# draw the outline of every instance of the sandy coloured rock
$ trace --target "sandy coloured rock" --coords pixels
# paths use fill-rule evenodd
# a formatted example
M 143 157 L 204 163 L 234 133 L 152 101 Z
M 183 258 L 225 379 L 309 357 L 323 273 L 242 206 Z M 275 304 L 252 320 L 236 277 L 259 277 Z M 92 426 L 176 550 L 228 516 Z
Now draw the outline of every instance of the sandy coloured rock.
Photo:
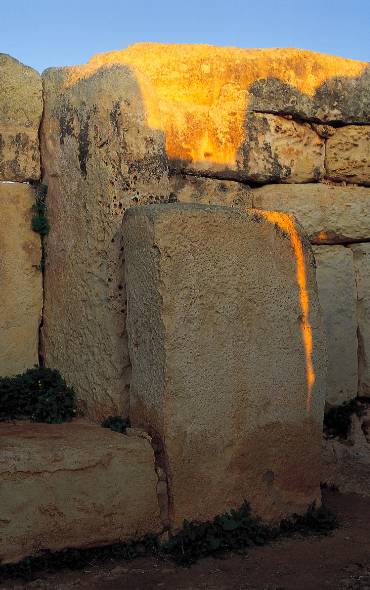
M 33 213 L 32 208 L 35 198 L 34 190 L 26 184 L 10 183 L 0 183 L 0 287 L 1 295 L 0 318 L 0 376 L 8 376 L 18 374 L 38 363 L 39 324 L 41 320 L 42 304 L 42 274 L 39 268 L 41 256 L 41 245 L 39 235 L 32 231 L 31 222 Z
M 268 218 L 259 212 L 244 213 L 232 208 L 177 203 L 168 205 L 135 208 L 127 211 L 124 218 L 125 265 L 128 300 L 128 328 L 132 373 L 130 392 L 130 416 L 133 424 L 148 430 L 161 446 L 168 479 L 170 520 L 173 528 L 181 526 L 184 518 L 205 520 L 248 499 L 254 511 L 269 519 L 278 519 L 291 513 L 305 511 L 310 503 L 319 498 L 319 465 L 326 372 L 326 353 L 317 296 L 313 256 L 309 243 L 300 241 L 300 234 L 291 217 L 272 213 Z M 309 318 L 301 301 L 310 301 Z M 311 354 L 309 334 L 314 340 Z
M 359 378 L 358 389 L 359 395 L 366 396 L 370 396 L 370 243 L 350 245 L 353 253 L 357 290 L 357 312 L 358 334 L 358 364 Z
M 243 209 L 252 208 L 252 193 L 249 186 L 235 181 L 221 180 L 189 175 L 170 175 L 170 190 L 173 200 L 186 203 L 197 203 L 235 207 Z
M 166 150 L 171 168 L 223 178 L 246 180 L 246 172 L 243 168 L 243 151 L 247 136 L 247 122 L 251 111 L 290 115 L 296 118 L 325 123 L 337 121 L 363 123 L 369 120 L 368 63 L 296 49 L 247 49 L 201 45 L 184 45 L 152 43 L 138 43 L 120 51 L 114 51 L 96 55 L 87 64 L 70 68 L 68 74 L 71 81 L 89 76 L 104 64 L 126 64 L 139 79 L 150 127 L 164 130 L 166 141 Z
M 348 126 L 337 129 L 332 137 L 329 138 L 326 144 L 326 151 L 325 164 L 327 177 L 335 181 L 344 181 L 357 184 L 370 185 L 370 126 L 363 126 Z
M 329 405 L 338 405 L 357 396 L 358 380 L 356 298 L 356 285 L 352 250 L 343 246 L 337 245 L 335 246 L 314 246 L 314 252 L 317 268 L 316 274 L 320 304 L 322 308 L 327 341 L 328 357 L 327 396 L 326 400 Z
M 88 547 L 139 538 L 150 532 L 158 533 L 161 529 L 156 491 L 157 479 L 154 467 L 154 455 L 150 442 L 141 437 L 126 436 L 98 426 L 78 421 L 59 425 L 21 423 L 13 424 L 0 424 L 0 472 L 1 476 L 0 499 L 1 509 L 0 532 L 0 562 L 12 562 L 46 549 L 54 551 L 69 547 Z
M 47 70 L 44 74 L 45 109 L 42 128 L 43 163 L 48 191 L 48 213 L 51 228 L 47 241 L 47 264 L 45 272 L 45 292 L 43 346 L 46 365 L 59 369 L 69 384 L 73 385 L 79 398 L 93 418 L 101 419 L 108 415 L 127 415 L 130 371 L 125 324 L 126 302 L 123 268 L 123 252 L 121 230 L 122 215 L 127 207 L 168 198 L 168 178 L 163 133 L 148 127 L 141 91 L 133 72 L 123 64 L 97 70 L 89 77 L 70 82 L 67 68 Z
M 315 244 L 337 244 L 370 239 L 370 188 L 364 187 L 344 187 L 318 183 L 312 184 L 282 185 L 268 185 L 252 190 L 253 207 L 269 210 L 284 211 L 294 214 L 302 225 L 309 237 L 311 242 Z
M 0 180 L 13 181 L 39 180 L 40 176 L 40 168 L 39 129 L 43 108 L 41 76 L 34 70 L 8 55 L 0 54 Z
M 301 123 L 271 114 L 250 113 L 246 122 L 246 137 L 240 152 L 240 162 L 239 166 L 247 180 L 260 183 L 271 182 L 302 183 L 320 180 L 324 173 L 324 140 L 306 123 Z

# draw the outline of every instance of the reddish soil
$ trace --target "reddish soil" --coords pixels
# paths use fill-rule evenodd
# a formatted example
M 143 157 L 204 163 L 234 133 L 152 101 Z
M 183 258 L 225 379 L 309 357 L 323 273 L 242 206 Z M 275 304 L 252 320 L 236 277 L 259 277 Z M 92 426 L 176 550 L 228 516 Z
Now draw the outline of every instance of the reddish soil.
M 265 547 L 250 549 L 247 555 L 230 555 L 223 559 L 206 558 L 190 568 L 177 567 L 172 561 L 143 558 L 130 562 L 115 562 L 97 564 L 80 571 L 65 570 L 53 573 L 38 574 L 38 579 L 27 583 L 17 580 L 5 582 L 0 587 L 8 590 L 40 589 L 71 590 L 76 588 L 85 590 L 182 590 L 370 590 L 370 498 L 332 493 L 325 493 L 324 503 L 337 513 L 342 526 L 328 537 L 298 537 L 286 539 Z

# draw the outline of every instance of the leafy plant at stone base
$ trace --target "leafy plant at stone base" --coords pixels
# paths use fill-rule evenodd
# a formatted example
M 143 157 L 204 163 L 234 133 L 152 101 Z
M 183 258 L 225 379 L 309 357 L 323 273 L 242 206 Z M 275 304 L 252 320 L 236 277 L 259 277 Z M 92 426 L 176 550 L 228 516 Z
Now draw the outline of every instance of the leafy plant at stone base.
M 350 433 L 352 415 L 362 416 L 364 412 L 364 406 L 358 398 L 354 398 L 341 404 L 340 406 L 331 407 L 325 414 L 324 419 L 324 431 L 325 435 L 331 438 L 337 437 L 341 439 L 346 439 Z
M 171 557 L 181 566 L 189 566 L 202 557 L 213 555 L 221 555 L 229 551 L 244 552 L 247 547 L 267 544 L 281 536 L 289 536 L 296 533 L 307 535 L 312 534 L 327 535 L 339 525 L 336 516 L 324 507 L 316 508 L 313 504 L 304 516 L 296 515 L 281 522 L 280 526 L 270 527 L 252 515 L 248 503 L 244 502 L 240 509 L 230 511 L 216 517 L 211 521 L 201 523 L 185 521 L 182 530 L 161 546 L 158 535 L 149 534 L 139 540 L 130 542 L 119 542 L 102 547 L 79 549 L 68 548 L 57 552 L 45 551 L 37 555 L 31 556 L 16 564 L 0 565 L 0 581 L 11 578 L 33 579 L 45 570 L 57 570 L 62 568 L 79 569 L 109 560 L 130 560 L 147 555 L 154 555 L 158 557 Z
M 71 420 L 76 415 L 76 401 L 73 389 L 67 386 L 64 380 L 57 370 L 45 368 L 35 368 L 13 377 L 0 378 L 0 421 L 6 421 L 18 419 L 29 419 L 35 422 L 60 423 Z
M 230 551 L 237 552 L 242 551 L 251 546 L 264 545 L 281 536 L 286 536 L 295 533 L 306 534 L 327 534 L 336 528 L 338 524 L 336 516 L 324 507 L 318 508 L 314 505 L 310 506 L 305 515 L 294 515 L 289 519 L 283 520 L 279 526 L 271 527 L 264 523 L 259 518 L 252 515 L 249 504 L 245 501 L 239 510 L 232 510 L 216 517 L 211 521 L 201 523 L 184 521 L 183 529 L 169 540 L 163 547 L 164 552 L 172 556 L 177 563 L 188 566 L 194 563 L 201 557 L 220 554 Z
M 124 418 L 120 416 L 110 416 L 102 422 L 101 426 L 105 428 L 109 428 L 113 431 L 124 434 L 126 434 L 126 430 L 131 426 L 129 418 Z
M 44 237 L 49 233 L 50 227 L 47 215 L 47 206 L 46 201 L 48 186 L 42 183 L 38 183 L 36 190 L 36 196 L 34 206 L 33 204 L 32 230 L 41 236 L 42 255 L 39 269 L 43 272 L 46 262 L 46 255 L 44 241 Z

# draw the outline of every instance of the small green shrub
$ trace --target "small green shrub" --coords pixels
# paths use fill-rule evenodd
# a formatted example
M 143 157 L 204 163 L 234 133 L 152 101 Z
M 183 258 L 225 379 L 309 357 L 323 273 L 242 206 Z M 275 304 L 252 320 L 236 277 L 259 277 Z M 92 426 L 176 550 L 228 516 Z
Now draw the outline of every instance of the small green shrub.
M 118 416 L 110 416 L 101 423 L 102 427 L 111 429 L 111 430 L 119 433 L 126 434 L 126 429 L 130 427 L 131 426 L 130 421 L 128 418 L 126 419 L 122 417 Z
M 57 370 L 42 368 L 34 368 L 14 377 L 0 378 L 0 421 L 20 419 L 30 419 L 35 422 L 60 423 L 70 420 L 76 413 L 75 397 L 73 389 L 67 386 Z
M 280 524 L 280 532 L 282 535 L 299 533 L 304 535 L 308 535 L 313 533 L 325 535 L 332 531 L 340 525 L 336 516 L 336 515 L 323 505 L 317 508 L 315 504 L 312 504 L 304 515 L 294 515 L 289 519 L 283 520 Z
M 216 517 L 211 521 L 201 523 L 184 521 L 183 529 L 169 539 L 163 547 L 164 552 L 172 556 L 175 561 L 182 565 L 190 565 L 196 562 L 199 558 L 225 552 L 229 550 L 238 551 L 254 545 L 262 545 L 268 542 L 275 533 L 259 519 L 252 516 L 249 504 L 245 501 L 239 510 L 232 510 Z
M 330 408 L 326 413 L 324 419 L 324 432 L 327 436 L 332 438 L 337 437 L 341 439 L 346 439 L 350 433 L 352 415 L 354 414 L 360 417 L 363 413 L 363 406 L 357 398 L 352 399 L 352 400 L 345 402 L 338 406 Z
M 33 206 L 33 210 L 34 214 L 32 220 L 32 227 L 33 231 L 37 232 L 42 236 L 46 236 L 49 232 L 50 226 L 46 215 L 47 211 L 46 199 L 47 193 L 47 185 L 40 183 L 36 190 L 36 198 L 35 203 Z
M 211 555 L 215 555 L 229 551 L 242 551 L 251 546 L 265 545 L 281 536 L 286 536 L 296 533 L 307 535 L 311 533 L 325 535 L 338 527 L 338 521 L 335 515 L 325 507 L 310 506 L 305 515 L 294 515 L 289 519 L 283 520 L 279 526 L 271 527 L 264 523 L 258 518 L 252 515 L 249 504 L 245 501 L 239 510 L 234 510 L 215 517 L 212 521 L 201 523 L 184 521 L 183 529 L 178 533 L 170 538 L 163 548 L 165 552 L 172 556 L 177 563 L 188 566 L 196 562 L 199 558 Z

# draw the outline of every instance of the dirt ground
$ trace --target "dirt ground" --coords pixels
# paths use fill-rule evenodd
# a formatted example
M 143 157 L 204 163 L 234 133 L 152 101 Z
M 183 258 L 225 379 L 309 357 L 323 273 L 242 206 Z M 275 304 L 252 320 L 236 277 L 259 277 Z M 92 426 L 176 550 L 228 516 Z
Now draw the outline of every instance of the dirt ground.
M 38 578 L 28 583 L 17 580 L 10 580 L 0 585 L 3 590 L 47 589 L 64 590 L 82 589 L 87 590 L 292 590 L 370 590 L 370 498 L 326 492 L 323 502 L 337 513 L 342 526 L 328 537 L 291 538 L 279 541 L 270 546 L 250 549 L 246 555 L 230 555 L 223 559 L 206 558 L 189 568 L 177 567 L 172 561 L 144 558 L 128 562 L 113 562 L 97 564 L 80 571 L 65 570 L 40 574 Z

